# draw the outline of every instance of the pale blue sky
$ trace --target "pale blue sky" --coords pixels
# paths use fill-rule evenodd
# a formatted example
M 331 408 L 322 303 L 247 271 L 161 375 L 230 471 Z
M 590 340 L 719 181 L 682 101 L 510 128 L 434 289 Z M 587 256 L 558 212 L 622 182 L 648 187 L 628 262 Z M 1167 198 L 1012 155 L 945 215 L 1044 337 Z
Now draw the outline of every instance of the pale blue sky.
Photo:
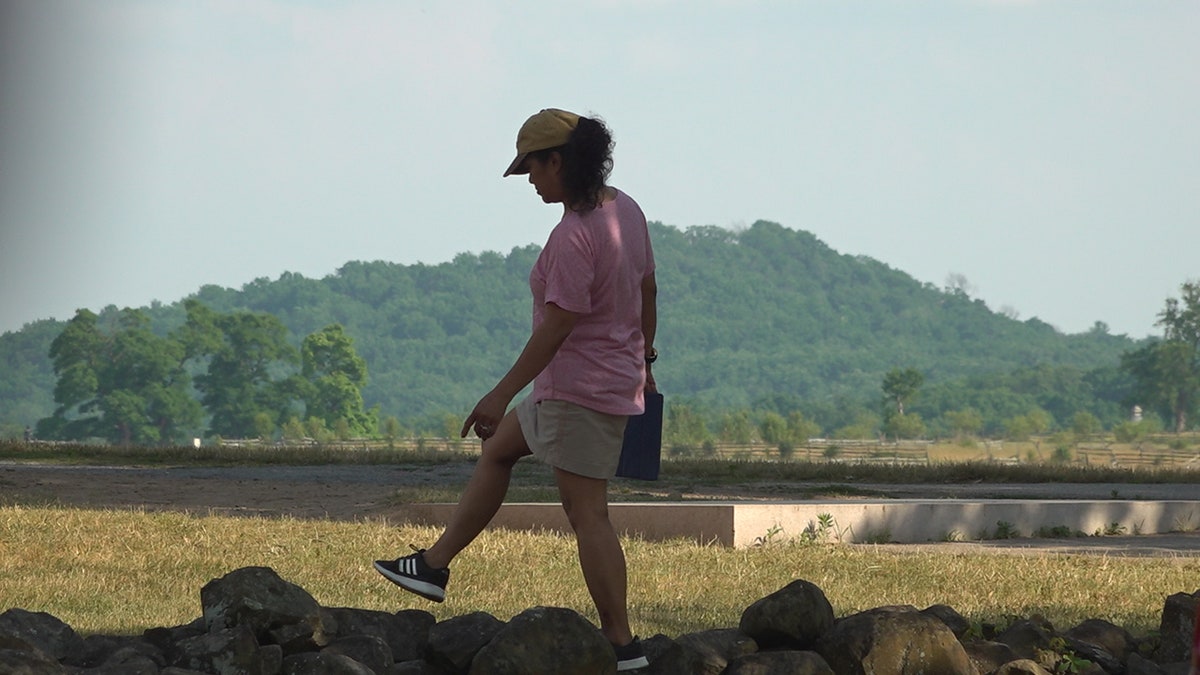
M 1044 320 L 1065 332 L 1084 332 L 1098 319 L 1135 338 L 1158 333 L 1154 316 L 1186 280 L 1200 276 L 1200 3 L 1185 0 L 778 2 L 611 0 L 600 2 L 365 2 L 0 0 L 0 332 L 40 318 L 68 319 L 78 309 L 177 301 L 207 283 L 233 287 L 288 271 L 321 278 L 351 260 L 439 263 L 459 254 L 541 243 L 557 217 L 520 178 L 500 179 L 522 120 L 551 105 L 604 116 L 618 140 L 613 183 L 638 198 L 649 218 L 674 226 L 713 225 L 737 229 L 762 218 L 811 232 L 842 253 L 868 255 L 940 288 L 951 273 L 963 274 L 989 306 Z

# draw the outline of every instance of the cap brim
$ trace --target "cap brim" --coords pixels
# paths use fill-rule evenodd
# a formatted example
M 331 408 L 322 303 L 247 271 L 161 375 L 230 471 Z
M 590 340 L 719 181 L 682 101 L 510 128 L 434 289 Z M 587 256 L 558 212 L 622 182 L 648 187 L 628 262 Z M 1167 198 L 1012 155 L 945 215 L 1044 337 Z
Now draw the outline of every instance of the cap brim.
M 507 177 L 511 175 L 528 173 L 528 171 L 522 166 L 528 154 L 529 153 L 519 153 L 516 157 L 505 171 L 502 177 Z

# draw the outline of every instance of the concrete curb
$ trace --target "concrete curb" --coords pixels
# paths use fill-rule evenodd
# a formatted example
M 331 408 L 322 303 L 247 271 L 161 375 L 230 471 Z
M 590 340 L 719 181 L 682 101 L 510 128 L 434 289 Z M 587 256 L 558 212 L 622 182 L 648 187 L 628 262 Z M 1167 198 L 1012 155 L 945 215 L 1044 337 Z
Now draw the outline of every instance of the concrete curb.
M 998 538 L 1047 536 L 1051 533 L 1129 535 L 1149 535 L 1200 529 L 1200 501 L 1046 500 L 1019 499 L 963 500 L 893 499 L 786 502 L 616 503 L 609 505 L 610 518 L 620 533 L 657 541 L 681 538 L 727 546 L 742 547 L 814 536 L 824 541 L 846 543 L 923 543 Z M 569 531 L 569 525 L 559 503 L 510 503 L 502 506 L 490 526 L 519 530 Z M 445 526 L 453 510 L 454 504 L 414 504 L 404 507 L 404 516 L 412 523 Z

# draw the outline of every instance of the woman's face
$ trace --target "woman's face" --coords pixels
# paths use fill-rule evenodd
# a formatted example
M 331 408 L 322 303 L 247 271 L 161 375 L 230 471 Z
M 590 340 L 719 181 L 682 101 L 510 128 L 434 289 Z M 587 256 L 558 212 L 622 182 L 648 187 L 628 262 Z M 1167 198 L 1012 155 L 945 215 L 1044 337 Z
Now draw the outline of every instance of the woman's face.
M 534 156 L 528 157 L 525 161 L 525 165 L 528 170 L 528 179 L 545 203 L 559 203 L 564 201 L 564 194 L 561 179 L 561 155 L 554 151 L 544 161 Z

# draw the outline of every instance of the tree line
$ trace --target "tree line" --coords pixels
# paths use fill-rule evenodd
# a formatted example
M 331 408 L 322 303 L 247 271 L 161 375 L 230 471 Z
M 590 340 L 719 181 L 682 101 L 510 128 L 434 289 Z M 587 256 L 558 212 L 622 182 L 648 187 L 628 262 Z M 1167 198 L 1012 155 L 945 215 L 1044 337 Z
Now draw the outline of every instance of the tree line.
M 121 444 L 180 444 L 201 436 L 273 438 L 278 428 L 300 436 L 334 431 L 343 436 L 365 436 L 377 433 L 377 410 L 365 410 L 360 390 L 367 378 L 367 366 L 340 324 L 331 324 L 306 336 L 299 350 L 289 343 L 287 327 L 274 315 L 245 311 L 220 313 L 193 299 L 185 302 L 186 322 L 168 335 L 157 335 L 144 311 L 126 308 L 104 320 L 90 310 L 79 310 L 51 344 L 49 354 L 57 380 L 53 395 L 57 408 L 37 423 L 36 436 L 42 439 L 76 440 L 99 439 Z
M 1183 328 L 1170 327 L 1170 338 L 1139 340 L 1112 334 L 1102 322 L 1079 334 L 1064 334 L 1037 317 L 1019 320 L 1015 311 L 993 312 L 960 276 L 939 289 L 871 258 L 838 253 L 809 233 L 762 221 L 739 231 L 710 227 L 678 228 L 651 222 L 659 279 L 659 360 L 655 370 L 671 410 L 699 417 L 711 436 L 743 436 L 747 423 L 756 439 L 769 412 L 787 421 L 797 412 L 826 435 L 858 433 L 873 436 L 921 432 L 939 438 L 977 428 L 976 435 L 999 437 L 1049 417 L 1051 428 L 1066 429 L 1080 412 L 1093 416 L 1105 430 L 1126 422 L 1133 403 L 1178 427 L 1160 385 L 1189 355 L 1164 352 L 1155 344 L 1177 342 Z M 376 410 L 375 425 L 343 422 L 372 435 L 387 421 L 392 435 L 443 435 L 506 370 L 529 335 L 528 273 L 540 249 L 530 244 L 502 253 L 461 254 L 440 265 L 353 261 L 320 280 L 292 273 L 254 280 L 237 289 L 207 285 L 185 300 L 133 310 L 108 307 L 93 316 L 100 344 L 112 339 L 128 313 L 141 314 L 142 338 L 175 341 L 184 352 L 163 361 L 162 369 L 182 360 L 186 389 L 200 406 L 200 423 L 179 412 L 192 434 L 232 436 L 259 436 L 240 411 L 253 410 L 263 429 L 270 422 L 294 435 L 312 420 L 322 420 L 329 433 L 337 423 L 298 389 L 305 380 L 302 353 L 305 338 L 337 324 L 371 373 L 358 384 L 365 416 Z M 48 433 L 80 416 L 79 402 L 66 406 L 55 397 L 61 377 L 49 352 L 56 341 L 72 322 L 40 321 L 0 337 L 0 435 L 10 435 L 45 417 Z M 189 323 L 202 325 L 195 303 L 218 315 L 223 344 L 231 345 L 245 329 L 228 316 L 272 316 L 282 327 L 281 356 L 264 370 L 280 390 L 251 386 L 237 404 L 221 399 L 215 387 L 228 378 L 235 356 L 196 352 L 182 341 Z M 916 396 L 902 399 L 904 415 L 893 414 L 881 403 L 883 378 L 896 369 L 920 374 Z M 158 405 L 185 404 L 164 387 Z M 1189 305 L 1186 292 L 1171 316 L 1184 316 Z M 130 438 L 156 439 L 155 432 L 131 429 Z M 115 417 L 120 397 L 108 397 L 103 404 Z M 1186 377 L 1173 390 L 1188 403 Z M 1157 379 L 1135 378 L 1138 370 L 1159 373 Z M 97 437 L 121 438 L 108 430 Z M 1195 418 L 1185 411 L 1184 427 Z
M 1200 282 L 1184 282 L 1180 298 L 1168 298 L 1156 324 L 1164 329 L 1162 336 L 1121 354 L 1118 365 L 1085 370 L 1072 366 L 1041 365 L 935 383 L 927 387 L 924 373 L 913 367 L 895 367 L 886 372 L 879 383 L 877 405 L 844 399 L 832 405 L 783 397 L 760 399 L 753 408 L 715 410 L 695 401 L 677 401 L 669 410 L 664 437 L 677 446 L 695 449 L 716 443 L 743 444 L 760 441 L 786 450 L 813 438 L 901 440 L 934 438 L 959 440 L 983 437 L 1021 441 L 1051 432 L 1077 440 L 1108 431 L 1120 442 L 1133 441 L 1167 429 L 1179 434 L 1195 427 L 1196 408 L 1200 401 Z
M 148 329 L 148 319 L 140 310 L 124 309 L 103 326 L 96 314 L 81 309 L 52 343 L 50 352 L 58 382 L 53 395 L 60 407 L 37 425 L 40 438 L 77 439 L 102 438 L 115 443 L 173 443 L 195 436 L 207 415 L 207 434 L 235 438 L 396 437 L 405 429 L 394 415 L 380 421 L 378 409 L 364 410 L 361 388 L 367 380 L 367 368 L 342 326 L 334 323 L 305 337 L 298 351 L 287 342 L 285 326 L 273 315 L 249 312 L 219 313 L 192 299 L 185 304 L 187 319 L 179 329 L 161 338 Z M 840 425 L 802 401 L 760 399 L 757 408 L 711 410 L 686 398 L 670 403 L 664 434 L 668 445 L 696 448 L 716 443 L 742 444 L 761 441 L 786 450 L 815 437 L 892 439 L 992 437 L 1020 440 L 1057 430 L 1083 438 L 1109 428 L 1122 441 L 1160 430 L 1168 418 L 1175 433 L 1187 430 L 1200 390 L 1200 283 L 1184 283 L 1181 299 L 1169 298 L 1157 324 L 1164 328 L 1163 337 L 1122 355 L 1119 367 L 1086 373 L 1070 367 L 1039 366 L 1010 373 L 949 382 L 925 389 L 925 375 L 915 367 L 893 368 L 882 376 L 877 407 L 843 401 Z M 452 436 L 459 418 L 448 413 L 430 433 Z M 1134 400 L 1146 405 L 1143 419 L 1135 420 L 1121 412 Z M 1096 396 L 1106 383 L 1108 400 Z M 1107 427 L 1101 416 L 1118 420 Z

